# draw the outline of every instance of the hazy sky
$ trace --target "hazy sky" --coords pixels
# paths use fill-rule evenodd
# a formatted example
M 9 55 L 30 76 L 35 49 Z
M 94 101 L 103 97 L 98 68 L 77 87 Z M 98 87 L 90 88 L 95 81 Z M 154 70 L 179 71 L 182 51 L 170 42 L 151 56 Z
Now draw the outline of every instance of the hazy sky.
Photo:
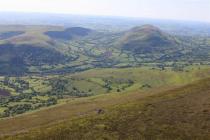
M 170 19 L 191 20 L 206 21 L 210 22 L 210 0 L 0 0 L 0 11 L 13 11 L 36 12 L 60 13 L 80 14 L 91 15 L 106 15 L 119 16 L 136 17 L 159 18 Z

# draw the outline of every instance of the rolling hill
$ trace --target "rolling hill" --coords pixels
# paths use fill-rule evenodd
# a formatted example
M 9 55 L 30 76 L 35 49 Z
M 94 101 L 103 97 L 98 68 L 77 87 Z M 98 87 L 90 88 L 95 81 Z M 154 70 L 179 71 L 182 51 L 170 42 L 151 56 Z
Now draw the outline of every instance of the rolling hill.
M 133 28 L 130 30 L 124 33 L 117 42 L 118 46 L 122 48 L 123 50 L 130 51 L 134 53 L 150 53 L 158 51 L 159 52 L 171 49 L 173 49 L 177 48 L 178 44 L 176 38 L 166 33 L 165 33 L 158 28 L 154 26 L 150 25 L 144 25 L 142 26 Z

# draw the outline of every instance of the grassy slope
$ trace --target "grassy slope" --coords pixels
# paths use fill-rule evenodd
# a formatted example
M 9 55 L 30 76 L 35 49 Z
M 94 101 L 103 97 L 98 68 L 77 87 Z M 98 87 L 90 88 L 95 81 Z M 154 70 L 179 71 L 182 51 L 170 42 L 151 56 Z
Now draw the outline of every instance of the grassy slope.
M 114 93 L 112 94 L 102 95 L 86 98 L 68 100 L 57 106 L 40 110 L 42 111 L 35 112 L 30 113 L 13 118 L 5 119 L 0 121 L 0 135 L 8 134 L 9 135 L 16 133 L 23 132 L 29 130 L 29 129 L 47 125 L 70 119 L 71 120 L 79 117 L 83 117 L 85 115 L 95 113 L 97 109 L 102 108 L 109 108 L 116 105 L 122 104 L 126 104 L 130 106 L 129 102 L 136 102 L 137 100 L 144 101 L 145 97 L 155 94 L 167 89 L 166 87 L 159 88 L 167 83 L 171 83 L 166 86 L 169 88 L 174 88 L 180 85 L 186 84 L 192 81 L 208 76 L 209 70 L 205 69 L 198 71 L 195 68 L 189 72 L 182 72 L 178 73 L 170 71 L 165 71 L 153 70 L 149 71 L 148 68 L 138 68 L 134 69 L 113 69 L 93 70 L 73 75 L 75 77 L 84 79 L 88 79 L 90 78 L 93 82 L 97 82 L 99 84 L 103 84 L 103 81 L 99 80 L 102 78 L 112 77 L 117 78 L 125 78 L 132 78 L 137 82 L 147 81 L 153 85 L 152 82 L 160 84 L 154 84 L 153 88 L 145 91 L 139 90 L 139 84 L 135 84 L 124 92 L 129 92 L 129 94 L 118 94 Z M 129 107 L 127 110 L 131 110 Z M 199 93 L 197 90 L 194 91 Z
M 210 112 L 209 108 L 210 96 L 210 79 L 205 79 L 186 86 L 162 92 L 158 94 L 136 99 L 131 103 L 116 106 L 105 110 L 105 114 L 94 114 L 88 117 L 81 118 L 56 125 L 46 127 L 32 131 L 26 134 L 19 135 L 8 139 L 36 139 L 43 140 L 47 139 L 56 140 L 70 140 L 83 139 L 87 140 L 98 139 L 156 139 L 164 140 L 173 139 L 179 140 L 184 139 L 197 139 L 208 140 L 210 136 L 210 123 L 209 118 Z
M 73 75 L 72 77 L 78 78 L 85 79 L 92 81 L 96 80 L 99 84 L 101 83 L 101 79 L 112 79 L 116 80 L 129 79 L 134 81 L 134 85 L 129 89 L 140 89 L 142 85 L 147 84 L 151 85 L 152 88 L 163 86 L 168 86 L 181 85 L 189 83 L 209 76 L 210 72 L 208 67 L 204 67 L 200 69 L 197 68 L 199 67 L 190 67 L 186 68 L 187 71 L 180 72 L 176 72 L 169 69 L 162 71 L 158 69 L 153 69 L 149 67 L 143 67 L 139 68 L 135 68 L 115 69 L 97 69 L 91 70 Z
M 186 68 L 189 72 L 184 71 L 182 72 L 175 72 L 169 69 L 162 71 L 158 69 L 152 69 L 149 67 L 142 67 L 140 68 L 136 68 L 114 69 L 95 69 L 82 72 L 74 74 L 67 74 L 64 76 L 47 76 L 46 79 L 42 77 L 35 76 L 34 78 L 27 77 L 23 77 L 22 79 L 29 82 L 31 87 L 32 87 L 38 92 L 44 93 L 44 91 L 48 91 L 52 88 L 49 85 L 43 84 L 44 81 L 53 80 L 53 78 L 60 78 L 65 79 L 69 81 L 69 88 L 75 87 L 81 91 L 89 92 L 87 90 L 91 89 L 93 94 L 95 95 L 107 93 L 107 89 L 105 87 L 105 81 L 107 80 L 111 81 L 110 86 L 111 84 L 112 89 L 109 93 L 116 92 L 118 87 L 122 92 L 137 90 L 148 90 L 141 87 L 146 84 L 150 84 L 151 88 L 155 88 L 163 86 L 165 87 L 170 86 L 174 86 L 186 84 L 209 76 L 210 72 L 208 67 L 202 67 L 200 70 L 196 67 L 190 67 Z M 130 86 L 126 86 L 126 85 L 128 80 L 132 80 L 134 83 Z M 5 88 L 15 94 L 12 90 L 7 87 L 0 85 L 0 87 Z M 122 89 L 123 85 L 127 87 L 123 91 Z M 73 78 L 75 80 L 70 80 Z
M 0 122 L 0 135 L 11 134 L 23 132 L 32 128 L 53 124 L 62 121 L 71 119 L 70 120 L 90 114 L 94 113 L 97 109 L 106 107 L 110 107 L 114 105 L 127 103 L 127 102 L 131 101 L 148 96 L 155 93 L 154 90 L 153 91 L 142 93 L 137 92 L 133 92 L 128 94 L 111 94 L 101 95 L 85 98 L 76 99 L 68 100 L 64 102 L 59 105 L 53 107 L 41 109 L 40 111 L 29 113 L 12 118 L 2 119 Z M 161 89 L 164 90 L 166 89 Z

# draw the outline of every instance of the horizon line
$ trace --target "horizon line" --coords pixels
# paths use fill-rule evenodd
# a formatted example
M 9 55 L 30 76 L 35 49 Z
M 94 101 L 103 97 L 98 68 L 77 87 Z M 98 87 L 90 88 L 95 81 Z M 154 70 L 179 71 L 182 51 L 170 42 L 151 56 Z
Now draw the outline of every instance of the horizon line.
M 180 22 L 192 22 L 197 23 L 210 24 L 210 21 L 196 20 L 180 19 L 164 18 L 160 18 L 148 17 L 144 17 L 130 16 L 114 15 L 100 15 L 94 14 L 96 15 L 92 14 L 77 14 L 69 13 L 53 12 L 46 12 L 24 11 L 1 11 L 0 9 L 0 13 L 9 13 L 30 14 L 48 14 L 57 15 L 76 16 L 93 17 L 110 18 L 116 18 L 127 19 L 140 20 L 144 19 L 149 20 L 158 20 Z

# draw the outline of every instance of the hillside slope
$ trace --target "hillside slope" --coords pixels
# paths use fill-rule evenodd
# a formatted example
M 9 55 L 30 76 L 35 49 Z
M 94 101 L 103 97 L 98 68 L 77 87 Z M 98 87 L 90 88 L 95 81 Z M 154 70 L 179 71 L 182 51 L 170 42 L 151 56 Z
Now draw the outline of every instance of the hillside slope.
M 114 107 L 102 109 L 100 112 L 98 111 L 91 116 L 81 115 L 82 118 L 75 119 L 74 121 L 66 121 L 65 123 L 61 123 L 57 125 L 48 126 L 15 136 L 11 137 L 7 137 L 8 139 L 33 140 L 37 138 L 41 140 L 49 139 L 54 140 L 79 140 L 83 139 L 87 140 L 98 139 L 118 139 L 125 140 L 129 139 L 162 140 L 184 140 L 188 139 L 195 140 L 199 139 L 208 140 L 210 136 L 210 123 L 209 119 L 210 113 L 210 85 L 210 79 L 205 79 L 182 87 L 169 90 L 153 95 L 145 96 L 133 96 L 134 98 L 128 102 Z M 128 96 L 124 96 L 124 99 L 132 99 L 132 95 Z M 116 97 L 116 101 L 118 101 Z

